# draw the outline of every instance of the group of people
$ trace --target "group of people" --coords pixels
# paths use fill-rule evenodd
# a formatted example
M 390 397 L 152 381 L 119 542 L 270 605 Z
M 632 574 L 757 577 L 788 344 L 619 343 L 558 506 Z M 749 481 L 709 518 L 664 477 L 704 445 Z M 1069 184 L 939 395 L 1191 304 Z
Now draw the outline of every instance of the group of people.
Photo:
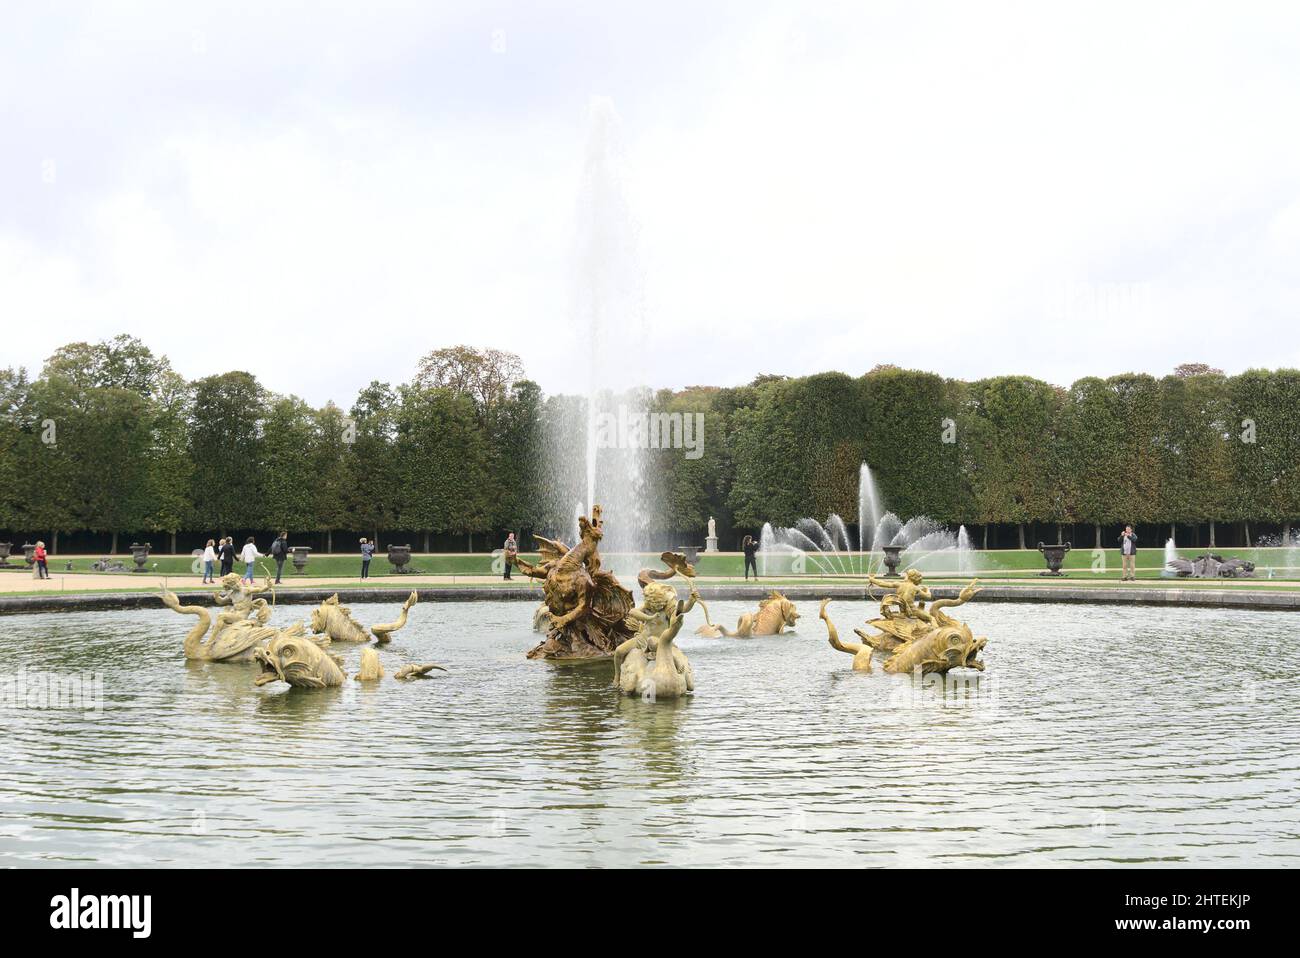
M 202 555 L 203 573 L 203 583 L 215 583 L 215 574 L 223 577 L 231 573 L 237 556 L 244 565 L 242 581 L 253 583 L 256 560 L 266 557 L 258 550 L 254 537 L 250 536 L 237 553 L 231 537 L 224 537 L 218 542 L 209 538 Z M 283 567 L 290 550 L 287 531 L 281 531 L 270 546 L 269 557 L 276 563 L 275 584 L 281 584 Z M 368 579 L 370 563 L 377 547 L 365 538 L 360 538 L 361 570 L 360 578 Z M 215 572 L 218 562 L 220 566 L 219 573 Z
M 203 583 L 214 583 L 216 574 L 224 577 L 232 572 L 237 555 L 244 564 L 244 573 L 241 580 L 249 583 L 253 581 L 256 560 L 264 556 L 257 548 L 254 537 L 249 536 L 240 551 L 236 552 L 232 537 L 222 537 L 219 542 L 209 538 L 202 555 Z M 287 533 L 282 531 L 272 546 L 272 557 L 276 559 L 277 568 L 276 583 L 280 583 L 284 559 L 287 555 Z M 216 567 L 219 562 L 221 570 L 217 574 Z
M 257 548 L 253 537 L 249 537 L 240 551 L 236 553 L 232 537 L 223 537 L 219 544 L 210 538 L 203 553 L 203 583 L 213 583 L 216 564 L 220 562 L 220 575 L 224 576 L 232 572 L 237 554 L 244 565 L 243 581 L 252 583 L 256 560 L 264 556 Z M 1122 580 L 1136 579 L 1137 536 L 1129 524 L 1119 538 L 1122 563 Z M 276 583 L 280 584 L 284 563 L 289 551 L 287 532 L 281 531 L 270 547 L 270 556 L 276 563 Z M 749 579 L 751 570 L 756 581 L 758 577 L 756 557 L 760 543 L 751 536 L 746 534 L 742 543 L 745 580 Z M 509 532 L 503 545 L 504 569 L 503 579 L 510 580 L 515 559 L 519 551 L 515 533 Z M 365 538 L 360 539 L 361 566 L 361 579 L 369 579 L 369 568 L 377 546 Z M 44 543 L 38 541 L 33 558 L 38 570 L 38 577 L 49 578 Z

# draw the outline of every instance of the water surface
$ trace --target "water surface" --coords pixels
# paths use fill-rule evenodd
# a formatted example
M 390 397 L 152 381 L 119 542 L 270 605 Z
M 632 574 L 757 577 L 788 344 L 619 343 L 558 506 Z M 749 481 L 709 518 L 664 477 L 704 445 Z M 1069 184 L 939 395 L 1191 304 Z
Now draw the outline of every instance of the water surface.
M 1227 610 L 985 604 L 961 610 L 989 643 L 978 685 L 918 686 L 903 676 L 852 673 L 849 657 L 829 648 L 813 602 L 804 602 L 798 635 L 741 641 L 691 636 L 701 614 L 693 611 L 680 643 L 694 664 L 698 694 L 684 701 L 652 703 L 615 694 L 607 667 L 557 667 L 528 660 L 532 603 L 422 603 L 381 655 L 390 674 L 403 661 L 438 661 L 452 671 L 424 681 L 314 691 L 252 686 L 252 665 L 186 663 L 180 644 L 190 620 L 166 610 L 0 617 L 0 672 L 103 673 L 103 712 L 95 718 L 71 710 L 0 709 L 0 865 L 635 865 L 1295 865 L 1300 854 L 1300 732 L 1294 700 L 1297 642 L 1289 614 Z M 866 602 L 835 602 L 830 606 L 843 635 L 870 611 Z M 355 605 L 362 622 L 392 621 L 397 604 Z M 732 621 L 752 603 L 710 602 L 715 621 Z M 307 615 L 306 606 L 280 606 L 272 624 L 286 625 Z M 353 670 L 360 650 L 338 645 Z

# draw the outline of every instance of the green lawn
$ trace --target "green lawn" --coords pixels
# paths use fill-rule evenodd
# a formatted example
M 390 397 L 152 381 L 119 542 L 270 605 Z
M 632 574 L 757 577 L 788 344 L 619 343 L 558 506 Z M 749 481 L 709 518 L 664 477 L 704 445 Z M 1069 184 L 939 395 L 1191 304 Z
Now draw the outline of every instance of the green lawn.
M 1038 550 L 973 550 L 971 558 L 981 578 L 1036 575 L 1047 567 Z M 414 555 L 408 569 L 427 575 L 500 575 L 499 560 L 488 554 Z M 797 579 L 819 577 L 836 578 L 841 568 L 857 577 L 861 559 L 858 555 L 846 555 L 816 561 L 812 556 L 804 561 L 802 576 L 793 569 L 790 556 L 773 556 L 759 562 L 770 576 Z M 1218 554 L 1255 561 L 1258 579 L 1267 580 L 1270 568 L 1276 577 L 1300 580 L 1300 550 L 1270 549 L 1220 549 Z M 1104 550 L 1105 570 L 1094 572 L 1097 555 L 1092 549 L 1078 548 L 1066 555 L 1063 568 L 1072 577 L 1118 578 L 1121 563 L 1118 549 Z M 303 575 L 314 577 L 334 577 L 355 580 L 360 572 L 360 559 L 354 555 L 318 555 L 310 556 Z M 701 577 L 742 577 L 743 557 L 735 552 L 700 556 L 696 568 Z M 200 568 L 190 556 L 150 555 L 147 570 L 160 575 L 197 576 Z M 1139 578 L 1160 579 L 1164 560 L 1163 549 L 1152 548 L 1138 551 Z M 71 560 L 55 556 L 48 561 L 51 575 L 87 573 L 97 557 L 76 557 Z M 660 567 L 658 554 L 647 554 L 637 558 L 613 555 L 604 556 L 606 566 L 630 572 L 641 566 Z M 379 553 L 371 563 L 371 577 L 396 577 L 385 555 Z M 0 570 L 0 574 L 28 574 L 20 556 L 9 560 L 10 569 Z M 1181 548 L 1178 555 L 1191 559 L 1207 550 Z M 286 581 L 300 577 L 288 560 L 284 571 Z M 936 572 L 956 572 L 955 568 L 940 568 L 935 559 L 928 563 Z M 135 567 L 129 554 L 119 557 L 128 570 Z M 275 564 L 266 557 L 258 565 L 272 570 Z M 524 553 L 524 558 L 535 562 L 538 556 Z M 236 563 L 236 571 L 242 572 L 242 563 Z

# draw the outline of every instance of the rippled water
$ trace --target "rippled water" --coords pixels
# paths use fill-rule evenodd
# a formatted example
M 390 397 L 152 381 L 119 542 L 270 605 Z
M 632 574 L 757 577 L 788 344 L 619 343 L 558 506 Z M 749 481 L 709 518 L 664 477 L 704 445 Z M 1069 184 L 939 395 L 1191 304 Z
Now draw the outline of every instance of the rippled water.
M 1294 700 L 1297 650 L 1293 619 L 1283 612 L 986 604 L 975 602 L 964 616 L 989 642 L 978 687 L 915 686 L 907 676 L 853 674 L 848 656 L 829 649 L 813 603 L 803 603 L 799 635 L 742 641 L 690 636 L 700 612 L 693 612 L 680 644 L 694 663 L 698 693 L 688 701 L 649 703 L 615 694 L 607 667 L 559 667 L 528 661 L 531 603 L 422 603 L 382 655 L 390 674 L 400 661 L 439 661 L 453 671 L 425 681 L 314 691 L 252 686 L 253 666 L 186 663 L 179 648 L 189 620 L 167 610 L 0 617 L 0 672 L 103 672 L 104 709 L 98 718 L 64 710 L 0 709 L 0 864 L 222 865 L 470 864 L 589 865 L 853 865 L 1082 864 L 1293 865 L 1300 854 L 1300 732 Z M 866 602 L 836 602 L 830 607 L 843 634 L 867 615 Z M 355 606 L 362 622 L 392 620 L 397 605 Z M 750 603 L 710 602 L 714 621 L 733 621 Z M 285 625 L 306 615 L 306 607 L 281 606 L 272 622 Z M 344 647 L 350 669 L 360 651 Z

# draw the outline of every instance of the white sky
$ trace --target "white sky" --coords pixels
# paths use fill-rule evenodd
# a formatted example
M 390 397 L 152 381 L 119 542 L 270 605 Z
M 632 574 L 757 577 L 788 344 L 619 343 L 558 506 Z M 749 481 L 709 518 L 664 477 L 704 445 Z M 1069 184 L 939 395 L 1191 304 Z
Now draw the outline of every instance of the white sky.
M 0 50 L 0 361 L 34 369 L 61 343 L 135 333 L 191 378 L 243 367 L 275 390 L 348 405 L 365 382 L 407 380 L 420 353 L 457 342 L 515 350 L 547 392 L 580 392 L 586 381 L 573 317 L 572 243 L 590 97 L 610 96 L 620 117 L 653 349 L 627 357 L 628 378 L 654 386 L 744 383 L 759 373 L 862 372 L 885 361 L 968 378 L 1019 371 L 1065 384 L 1081 375 L 1168 371 L 1180 361 L 1206 361 L 1230 371 L 1300 364 L 1300 123 L 1300 7 L 1247 4 L 834 3 L 517 3 L 491 4 L 218 4 L 33 5 L 7 10 Z

